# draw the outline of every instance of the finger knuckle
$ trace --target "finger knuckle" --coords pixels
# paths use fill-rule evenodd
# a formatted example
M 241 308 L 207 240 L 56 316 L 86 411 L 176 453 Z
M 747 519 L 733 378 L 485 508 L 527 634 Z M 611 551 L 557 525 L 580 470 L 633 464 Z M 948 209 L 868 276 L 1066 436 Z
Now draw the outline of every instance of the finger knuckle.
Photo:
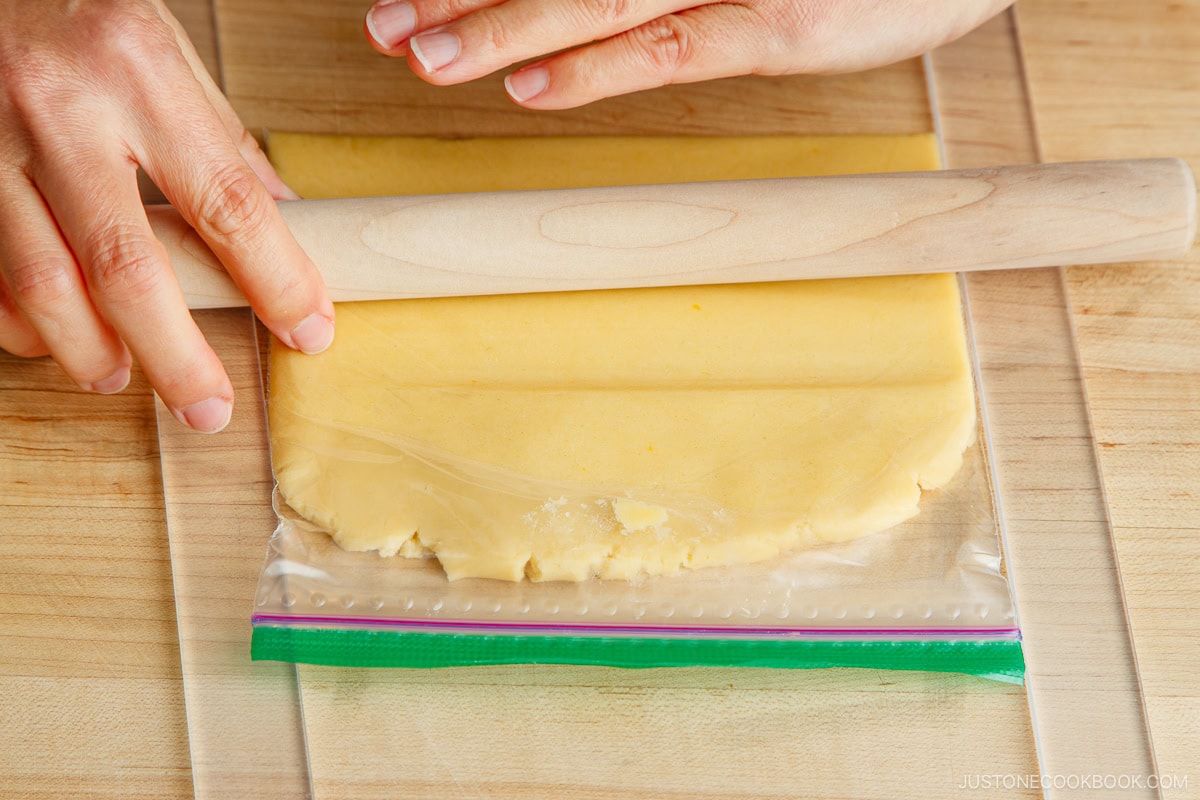
M 204 228 L 200 232 L 205 235 L 223 238 L 251 235 L 260 229 L 268 218 L 270 211 L 267 202 L 267 195 L 256 176 L 246 167 L 240 165 L 219 170 L 211 181 L 212 188 L 198 210 L 197 221 Z
M 67 70 L 60 63 L 48 63 L 44 56 L 35 52 L 23 52 L 18 54 L 11 54 L 0 63 L 0 72 L 4 74 L 2 104 L 0 108 L 0 115 L 11 119 L 11 125 L 4 125 L 11 131 L 18 128 L 28 130 L 45 126 L 56 108 L 60 116 L 62 110 L 73 108 L 78 102 L 78 91 L 69 79 Z
M 39 37 L 9 37 L 0 43 L 0 74 L 3 78 L 4 98 L 17 119 L 36 126 L 51 118 L 59 120 L 65 112 L 77 111 L 83 100 L 95 101 L 98 86 L 105 86 L 110 91 L 128 90 L 130 76 L 153 76 L 166 58 L 183 58 L 172 29 L 158 14 L 152 3 L 109 0 L 82 4 L 68 12 L 74 49 L 55 48 Z M 137 72 L 129 72 L 129 64 L 136 65 Z M 104 64 L 106 69 L 96 70 L 97 64 Z
M 104 230 L 101 239 L 90 250 L 92 255 L 88 269 L 89 285 L 93 292 L 111 304 L 120 305 L 138 305 L 144 302 L 155 292 L 162 275 L 164 261 L 156 245 L 140 233 L 119 228 Z
M 812 2 L 797 3 L 793 2 L 777 2 L 771 7 L 770 20 L 786 46 L 793 47 L 805 44 L 816 40 L 832 14 L 829 0 L 812 0 Z
M 637 5 L 633 0 L 590 0 L 585 6 L 593 21 L 608 26 L 617 24 L 629 19 L 635 12 Z
M 507 22 L 497 14 L 492 12 L 488 9 L 484 9 L 473 15 L 473 21 L 478 27 L 478 36 L 483 45 L 488 51 L 498 53 L 507 52 L 513 42 L 513 32 Z
M 102 52 L 123 60 L 138 60 L 147 56 L 155 60 L 162 55 L 177 53 L 178 45 L 173 32 L 150 3 L 134 3 L 124 2 L 114 7 L 109 3 L 93 4 L 86 21 L 86 28 L 91 44 Z
M 579 61 L 578 63 L 570 64 L 568 68 L 561 71 L 561 77 L 556 78 L 561 90 L 568 88 L 574 96 L 583 98 L 596 99 L 608 96 L 612 91 L 612 80 L 606 73 L 603 65 Z
M 684 21 L 675 16 L 666 16 L 645 24 L 636 29 L 639 48 L 650 69 L 667 81 L 691 60 L 695 47 L 690 30 Z
M 422 9 L 418 9 L 418 17 L 422 25 L 428 25 L 458 19 L 480 9 L 478 0 L 447 0 L 441 3 L 437 9 L 427 9 L 423 15 Z
M 64 259 L 51 256 L 34 256 L 11 266 L 8 272 L 9 289 L 17 305 L 31 314 L 50 312 L 61 306 L 76 288 L 71 275 L 75 267 Z

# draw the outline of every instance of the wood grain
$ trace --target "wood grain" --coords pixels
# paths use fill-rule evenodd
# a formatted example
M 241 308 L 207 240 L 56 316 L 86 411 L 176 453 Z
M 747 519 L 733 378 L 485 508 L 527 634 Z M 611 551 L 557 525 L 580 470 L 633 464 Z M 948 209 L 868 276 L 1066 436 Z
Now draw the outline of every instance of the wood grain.
M 1173 159 L 1090 162 L 928 172 L 403 197 L 312 200 L 280 204 L 284 219 L 321 272 L 333 301 L 460 296 L 980 271 L 1178 257 L 1188 252 L 1196 233 L 1196 184 L 1186 163 Z M 168 250 L 191 309 L 248 305 L 215 258 L 172 208 L 151 209 L 151 225 Z
M 9 797 L 156 797 L 185 795 L 191 786 L 169 558 L 164 535 L 162 489 L 149 388 L 138 371 L 124 394 L 103 398 L 80 390 L 49 359 L 19 360 L 0 351 L 0 544 L 0 725 L 0 794 Z
M 227 93 L 248 128 L 326 133 L 461 137 L 465 136 L 719 134 L 917 133 L 931 129 L 920 62 L 913 60 L 868 73 L 831 77 L 776 77 L 742 78 L 665 88 L 607 100 L 578 109 L 555 112 L 531 112 L 511 104 L 501 86 L 502 74 L 455 87 L 432 87 L 415 76 L 403 61 L 378 55 L 364 39 L 363 18 L 369 4 L 360 0 L 302 0 L 285 4 L 258 0 L 215 0 Z
M 1080 775 L 1103 769 L 1114 775 L 1153 775 L 1154 761 L 1107 515 L 1061 268 L 1015 272 L 972 273 L 963 277 L 969 306 L 997 500 L 1003 521 L 1006 557 L 1024 643 L 1030 704 L 1039 739 L 1039 766 L 1043 775 Z M 1007 152 L 1022 158 L 1034 158 L 1036 147 L 1010 11 L 964 40 L 931 54 L 947 163 L 960 167 L 979 166 L 981 135 L 1007 135 Z M 972 90 L 977 75 L 1005 81 L 1009 89 L 983 104 Z M 1053 798 L 1087 796 L 1089 792 L 1051 786 L 1045 794 Z M 1129 787 L 1124 797 L 1158 797 L 1153 789 Z M 1023 120 L 1024 127 L 1004 124 Z
M 51 363 L 0 357 L 0 542 L 6 553 L 0 568 L 0 793 L 7 797 L 190 797 L 187 746 L 149 390 L 140 376 L 122 398 L 91 397 L 76 390 Z M 1069 280 L 1083 361 L 1161 773 L 1192 774 L 1188 788 L 1166 792 L 1169 799 L 1200 796 L 1200 679 L 1197 674 L 1200 608 L 1196 439 L 1197 271 L 1161 266 L 1152 270 L 1117 267 L 1071 272 Z M 1195 2 L 1031 0 L 1018 6 L 1042 145 L 1048 159 L 1183 154 L 1196 166 L 1200 86 L 1196 83 L 1200 7 Z M 400 133 L 434 131 L 440 123 L 467 136 L 487 103 L 504 105 L 497 83 L 479 84 L 478 95 L 421 93 L 437 104 L 406 124 L 404 104 L 388 98 L 405 68 L 362 50 L 356 21 L 366 4 L 221 0 L 222 40 L 249 21 L 238 45 L 237 104 L 261 127 Z M 769 132 L 924 131 L 929 120 L 904 100 L 919 89 L 920 74 L 911 64 L 840 85 L 847 96 L 808 105 L 806 82 L 796 81 L 795 102 L 771 111 L 770 81 L 735 82 L 737 93 L 715 84 L 704 114 L 733 124 L 741 114 Z M 540 720 L 523 702 L 549 702 L 563 695 L 512 689 L 513 677 L 503 672 L 474 679 L 503 685 L 495 690 L 454 687 L 455 677 L 407 673 L 394 676 L 418 705 L 406 741 L 444 759 L 457 752 L 451 739 L 424 740 L 435 720 L 498 699 L 493 707 Z M 546 132 L 677 132 L 683 100 L 662 106 L 637 98 L 609 105 L 593 124 L 566 114 Z M 599 692 L 590 676 L 575 677 L 581 711 L 572 745 L 607 768 L 618 753 L 599 747 L 593 716 L 613 695 L 643 698 L 628 709 L 654 709 L 649 692 L 621 685 Z M 955 113 L 976 124 L 963 139 L 988 163 L 1023 163 L 1005 130 L 1021 122 L 989 118 L 967 106 Z M 862 764 L 823 750 L 821 763 L 842 776 L 840 796 L 859 796 Z M 329 686 L 326 714 L 346 714 L 365 700 L 352 684 Z M 976 73 L 965 90 L 983 104 L 1007 91 L 994 75 Z M 433 763 L 433 791 L 462 792 L 443 761 Z M 505 108 L 506 121 L 492 127 L 532 134 L 526 112 Z M 816 676 L 793 677 L 795 690 L 819 701 L 822 687 Z M 1014 732 L 1000 736 L 1016 762 L 1030 755 Z M 742 712 L 729 735 L 757 737 L 752 718 Z M 704 704 L 709 688 L 676 686 L 688 702 Z M 948 753 L 983 740 L 964 728 Z M 320 38 L 334 17 L 344 36 L 331 45 Z M 727 697 L 713 707 L 726 712 L 748 709 Z M 807 707 L 789 702 L 778 714 L 808 714 Z M 427 697 L 421 681 L 451 681 Z M 344 780 L 355 765 L 347 760 L 329 780 Z M 769 686 L 734 684 L 770 699 Z M 358 730 L 353 740 L 371 748 L 376 740 Z M 687 752 L 688 758 L 719 760 L 722 754 Z M 783 717 L 769 721 L 772 730 L 789 730 Z M 873 698 L 866 695 L 858 708 L 867 714 Z M 960 687 L 930 684 L 952 696 Z M 313 673 L 311 685 L 320 692 L 323 676 Z M 899 726 L 897 736 L 925 729 Z M 770 753 L 774 741 L 756 739 Z
M 1189 785 L 1163 792 L 1167 798 L 1200 797 L 1195 765 L 1200 764 L 1200 521 L 1200 269 L 1200 252 L 1194 251 L 1188 264 L 1145 264 L 1073 269 L 1067 274 L 1090 405 L 1160 773 L 1192 776 Z M 1019 4 L 1017 13 L 1043 156 L 1048 160 L 1170 154 L 1200 164 L 1200 5 L 1194 2 L 1092 0 Z

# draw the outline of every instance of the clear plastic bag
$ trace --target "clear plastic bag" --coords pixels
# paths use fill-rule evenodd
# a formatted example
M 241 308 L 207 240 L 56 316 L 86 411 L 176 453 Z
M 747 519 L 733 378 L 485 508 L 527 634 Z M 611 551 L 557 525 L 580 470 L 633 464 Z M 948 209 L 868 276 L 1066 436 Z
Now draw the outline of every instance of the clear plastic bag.
M 588 663 L 618 666 L 725 665 L 793 667 L 857 666 L 963 672 L 1020 683 L 1024 668 L 1009 585 L 1003 573 L 984 431 L 977 423 L 975 438 L 953 480 L 922 497 L 918 515 L 888 530 L 848 541 L 790 551 L 754 563 L 726 565 L 633 580 L 513 582 L 481 578 L 448 579 L 440 564 L 431 558 L 381 558 L 377 553 L 344 551 L 322 530 L 293 511 L 276 491 L 279 525 L 271 539 L 254 613 L 254 658 L 358 666 L 441 666 L 496 663 Z M 348 160 L 364 146 L 351 139 L 323 144 L 323 163 L 341 147 Z M 385 439 L 383 432 L 354 429 L 362 453 Z M 896 170 L 928 167 L 910 154 L 890 166 Z M 455 156 L 469 173 L 471 148 Z M 819 145 L 842 158 L 837 139 Z M 734 177 L 761 176 L 743 165 Z M 431 142 L 417 142 L 412 150 L 426 154 Z M 373 145 L 404 148 L 403 139 Z M 797 138 L 794 149 L 804 152 L 809 143 Z M 286 139 L 272 139 L 273 156 Z M 585 140 L 560 146 L 588 148 Z M 936 151 L 930 136 L 925 152 Z
M 952 484 L 924 501 L 919 517 L 890 530 L 842 543 L 791 553 L 767 562 L 708 569 L 629 582 L 597 580 L 581 582 L 516 583 L 487 579 L 448 581 L 435 559 L 383 559 L 376 554 L 341 550 L 324 531 L 286 511 L 272 539 L 259 587 L 255 615 L 255 657 L 354 666 L 438 666 L 492 663 L 597 663 L 624 666 L 695 664 L 795 666 L 866 666 L 967 672 L 1016 681 L 1022 676 L 1018 637 L 1007 582 L 1002 574 L 991 504 L 976 504 L 988 491 L 981 447 L 975 446 Z

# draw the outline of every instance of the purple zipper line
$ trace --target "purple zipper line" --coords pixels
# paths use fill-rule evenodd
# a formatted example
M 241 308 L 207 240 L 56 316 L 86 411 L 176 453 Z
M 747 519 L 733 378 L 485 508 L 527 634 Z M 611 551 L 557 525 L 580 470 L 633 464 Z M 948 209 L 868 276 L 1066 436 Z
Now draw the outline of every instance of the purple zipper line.
M 468 620 L 388 619 L 342 616 L 289 615 L 265 613 L 254 613 L 251 618 L 252 624 L 277 624 L 290 625 L 313 624 L 393 628 L 447 628 L 469 630 L 484 630 L 493 629 L 532 631 L 573 630 L 587 632 L 622 633 L 687 633 L 735 635 L 781 635 L 844 636 L 848 635 L 871 636 L 1019 636 L 1019 629 L 1015 627 L 945 628 L 804 628 L 740 626 L 726 627 L 674 625 L 635 625 L 592 623 L 559 623 L 543 625 L 504 621 L 489 622 Z

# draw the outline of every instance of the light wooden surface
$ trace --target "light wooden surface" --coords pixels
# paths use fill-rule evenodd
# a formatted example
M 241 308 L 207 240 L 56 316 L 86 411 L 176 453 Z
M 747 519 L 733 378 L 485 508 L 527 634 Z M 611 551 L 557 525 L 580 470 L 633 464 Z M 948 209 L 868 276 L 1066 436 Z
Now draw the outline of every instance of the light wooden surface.
M 0 788 L 0 795 L 22 797 L 186 797 L 191 789 L 153 410 L 147 387 L 140 379 L 118 399 L 84 396 L 47 361 L 23 362 L 0 355 L 0 586 Z M 1200 675 L 1197 664 L 1200 647 L 1200 545 L 1196 475 L 1200 474 L 1197 363 L 1200 359 L 1200 286 L 1193 272 L 1165 266 L 1152 269 L 1121 267 L 1072 273 L 1070 288 L 1092 410 L 1161 774 L 1192 775 L 1188 788 L 1167 793 L 1172 798 L 1200 796 Z M 1200 98 L 1196 77 L 1200 10 L 1195 3 L 1079 3 L 1062 0 L 1028 0 L 1019 11 L 1037 122 L 1047 159 L 1185 154 L 1198 166 L 1194 134 Z M 261 125 L 269 110 L 297 114 L 296 127 L 356 125 L 369 118 L 370 103 L 339 101 L 351 81 L 343 61 L 332 81 L 319 73 L 321 61 L 350 51 L 323 52 L 312 38 L 328 24 L 328 10 L 348 3 L 289 5 L 218 0 L 226 73 L 235 68 L 227 51 L 235 27 L 264 19 L 256 9 L 274 8 L 285 24 L 302 28 L 310 77 L 325 88 L 325 112 L 313 98 L 280 92 L 286 68 L 269 66 L 281 53 L 269 47 L 254 61 L 251 33 L 245 33 L 239 64 L 248 70 L 234 94 L 240 110 Z M 492 687 L 481 674 L 478 690 L 445 685 L 439 693 L 463 710 L 488 702 L 496 712 L 520 710 L 530 695 Z M 623 106 L 594 123 L 625 132 L 675 130 L 669 114 L 655 114 L 640 128 L 632 106 Z M 917 123 L 880 98 L 854 112 L 862 124 Z M 597 690 L 578 680 L 579 690 L 547 689 L 547 698 L 594 698 L 594 705 L 638 689 Z M 1014 151 L 1006 138 L 983 129 L 969 146 L 1000 159 Z M 729 695 L 716 706 L 747 728 L 757 707 Z M 428 113 L 464 132 L 479 116 L 440 105 Z M 355 694 L 344 685 L 328 690 L 330 715 L 354 708 Z M 416 744 L 440 718 L 432 710 L 412 723 Z M 834 130 L 857 130 L 834 110 L 816 120 Z M 683 687 L 691 703 L 713 702 L 705 686 Z M 875 79 L 895 98 L 891 77 L 863 79 L 855 104 Z M 776 132 L 802 115 L 795 110 L 773 115 Z M 447 742 L 426 743 L 447 767 Z M 1014 765 L 1029 757 L 1013 739 Z M 816 692 L 822 677 L 796 679 Z M 321 676 L 315 670 L 310 685 L 319 693 Z M 445 768 L 441 780 L 452 786 L 454 773 Z M 923 728 L 898 726 L 897 736 Z M 843 794 L 859 793 L 851 780 Z
M 1036 768 L 1025 692 L 948 676 L 879 674 L 850 671 L 819 673 L 730 670 L 661 670 L 633 673 L 594 668 L 524 666 L 430 672 L 400 670 L 380 672 L 301 667 L 299 671 L 314 788 L 316 798 L 461 797 L 654 797 L 666 794 L 703 798 L 794 797 L 802 785 L 803 796 L 885 798 L 911 793 L 930 798 L 957 796 L 956 777 L 993 771 L 1020 775 Z M 989 731 L 964 747 L 965 731 Z
M 1194 250 L 1188 264 L 1124 265 L 1068 271 L 1068 281 L 1094 426 L 1159 768 L 1162 773 L 1191 774 L 1188 790 L 1167 792 L 1166 797 L 1200 797 L 1200 602 L 1200 251 Z M 1200 165 L 1200 2 L 1044 2 L 1018 3 L 1018 19 L 1043 158 L 1051 160 L 1170 154 Z
M 163 520 L 163 502 L 152 401 L 148 386 L 137 372 L 128 391 L 102 404 L 79 390 L 49 361 L 20 362 L 0 354 L 0 614 L 0 796 L 67 797 L 76 789 L 113 797 L 184 797 L 192 790 L 169 560 Z
M 579 109 L 537 115 L 516 107 L 504 96 L 501 74 L 462 86 L 434 88 L 417 79 L 401 60 L 387 59 L 366 46 L 361 22 L 369 4 L 363 0 L 326 0 L 292 3 L 257 0 L 214 0 L 226 91 L 247 127 L 320 133 L 459 136 L 618 134 L 729 134 L 916 133 L 929 131 L 929 113 L 923 105 L 924 81 L 919 62 L 913 60 L 871 73 L 824 78 L 794 77 L 744 78 L 681 86 L 602 101 Z
M 976 354 L 981 405 L 989 433 L 995 491 L 1003 522 L 1006 560 L 1024 643 L 1026 686 L 1037 733 L 1040 773 L 1053 776 L 1079 775 L 1104 769 L 1110 775 L 1150 775 L 1156 771 L 1133 647 L 1121 597 L 1120 579 L 1081 375 L 1061 267 L 1042 270 L 979 272 L 963 276 Z M 941 48 L 930 56 L 931 82 L 948 166 L 969 167 L 988 163 L 980 139 L 1003 145 L 1021 163 L 1036 160 L 1035 132 L 1012 12 L 990 22 L 970 37 Z M 1047 798 L 1088 797 L 1095 793 L 1052 786 L 1046 788 Z M 1123 797 L 1159 797 L 1154 788 L 1128 787 Z M 975 93 L 980 83 L 992 83 L 994 91 L 982 105 Z
M 1176 159 L 1141 159 L 940 171 L 922 174 L 858 175 L 690 183 L 666 186 L 598 187 L 400 197 L 304 200 L 280 204 L 283 218 L 319 269 L 333 301 L 392 299 L 818 279 L 1057 266 L 1174 258 L 1187 254 L 1196 235 L 1196 183 L 1187 164 Z M 174 209 L 162 205 L 149 210 L 151 226 L 169 254 L 190 309 L 233 307 L 249 305 L 217 260 Z M 443 232 L 452 227 L 460 232 L 449 241 Z

